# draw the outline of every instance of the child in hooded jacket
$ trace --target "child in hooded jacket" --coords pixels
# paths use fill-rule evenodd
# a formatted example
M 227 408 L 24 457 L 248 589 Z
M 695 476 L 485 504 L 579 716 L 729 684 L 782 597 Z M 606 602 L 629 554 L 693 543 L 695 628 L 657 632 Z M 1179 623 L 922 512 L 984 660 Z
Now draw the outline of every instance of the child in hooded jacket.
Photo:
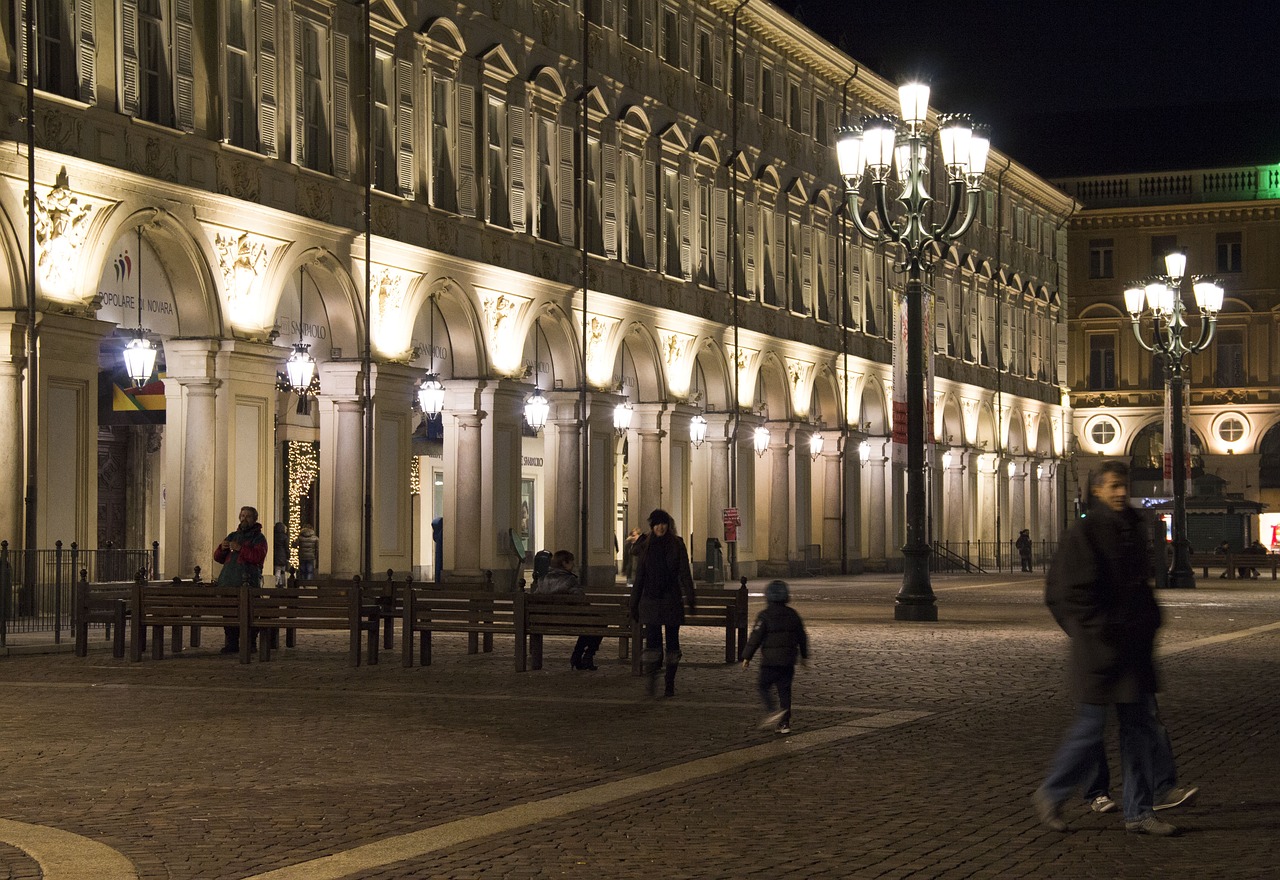
M 758 683 L 758 692 L 767 712 L 760 725 L 761 729 L 774 728 L 777 733 L 790 734 L 793 677 L 798 656 L 802 665 L 808 665 L 808 642 L 802 619 L 796 611 L 789 606 L 789 587 L 783 580 L 773 580 L 767 587 L 764 595 L 768 605 L 758 613 L 743 656 L 743 668 L 747 669 L 757 649 L 762 655 Z M 778 708 L 775 709 L 773 693 L 776 688 Z

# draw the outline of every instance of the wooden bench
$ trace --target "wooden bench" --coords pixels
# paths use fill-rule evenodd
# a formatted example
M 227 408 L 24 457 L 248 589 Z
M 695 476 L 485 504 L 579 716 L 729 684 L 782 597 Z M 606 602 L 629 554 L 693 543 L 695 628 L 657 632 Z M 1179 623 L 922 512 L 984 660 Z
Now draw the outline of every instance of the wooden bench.
M 215 584 L 182 584 L 166 583 L 148 584 L 140 579 L 133 584 L 130 602 L 130 660 L 141 661 L 145 629 L 151 628 L 151 654 L 153 659 L 164 659 L 164 626 L 172 627 L 172 651 L 177 654 L 183 649 L 181 627 L 240 627 L 242 634 L 247 633 L 249 624 L 249 588 L 220 586 Z M 241 641 L 241 663 L 249 663 L 250 638 Z
M 480 651 L 480 636 L 485 636 L 484 652 L 492 651 L 492 635 L 513 635 L 516 641 L 516 665 L 519 672 L 524 638 L 526 594 L 522 591 L 501 593 L 484 590 L 455 590 L 426 586 L 407 586 L 403 592 L 402 629 L 402 666 L 412 667 L 415 640 L 418 644 L 420 665 L 426 666 L 431 664 L 433 632 L 464 633 L 468 635 L 468 655 Z
M 88 653 L 88 631 L 91 624 L 104 624 L 104 635 L 113 640 L 112 652 L 115 659 L 123 659 L 126 653 L 126 630 L 130 600 L 132 596 L 133 582 L 88 583 L 86 569 L 82 569 L 75 585 L 72 613 L 72 622 L 75 644 L 75 657 L 86 657 Z
M 686 612 L 685 626 L 721 628 L 725 629 L 725 663 L 740 662 L 748 636 L 748 597 L 745 577 L 738 588 L 720 588 L 705 586 L 695 586 L 696 609 L 693 613 Z
M 1280 567 L 1280 553 L 1252 553 L 1240 551 L 1233 551 L 1227 554 L 1205 553 L 1190 553 L 1190 566 L 1202 570 L 1202 577 L 1209 578 L 1209 568 L 1224 568 L 1227 579 L 1237 579 L 1239 568 L 1257 569 L 1270 568 L 1272 580 L 1277 580 Z
M 550 635 L 615 637 L 619 639 L 619 660 L 631 656 L 633 673 L 639 674 L 642 632 L 639 624 L 630 618 L 629 593 L 619 590 L 587 591 L 583 594 L 529 594 L 525 604 L 525 630 L 528 641 L 528 666 L 535 670 L 542 669 L 544 636 Z M 523 645 L 518 645 L 517 671 L 524 671 L 526 667 Z
M 297 630 L 335 630 L 349 632 L 349 660 L 353 667 L 361 664 L 361 635 L 368 635 L 368 663 L 375 666 L 379 660 L 378 641 L 381 616 L 377 603 L 365 600 L 360 578 L 356 576 L 350 581 L 322 581 L 283 587 L 267 586 L 248 588 L 248 632 L 257 636 L 259 661 L 269 661 L 278 630 L 286 630 L 286 647 L 295 647 Z M 253 639 L 246 639 L 245 624 L 241 625 L 241 662 L 249 663 L 247 652 Z

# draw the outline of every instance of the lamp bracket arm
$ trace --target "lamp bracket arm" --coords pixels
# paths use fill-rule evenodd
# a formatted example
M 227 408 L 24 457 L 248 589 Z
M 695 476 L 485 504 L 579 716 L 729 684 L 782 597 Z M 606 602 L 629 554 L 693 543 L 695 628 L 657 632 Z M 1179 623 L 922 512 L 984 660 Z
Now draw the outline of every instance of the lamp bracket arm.
M 880 231 L 872 229 L 863 219 L 858 206 L 859 204 L 857 196 L 855 195 L 851 197 L 849 204 L 851 216 L 859 234 L 870 241 L 877 242 L 884 240 L 886 236 Z
M 1140 346 L 1145 350 L 1153 353 L 1161 349 L 1155 344 L 1150 344 L 1142 337 L 1140 322 L 1136 317 L 1130 321 L 1133 333 Z
M 1212 340 L 1216 326 L 1216 319 L 1212 318 L 1202 318 L 1201 332 L 1196 342 L 1188 347 L 1189 353 L 1198 353 L 1206 349 Z
M 957 237 L 963 234 L 963 229 L 952 232 L 960 210 L 960 204 L 964 199 L 963 184 L 959 181 L 952 181 L 949 186 L 950 194 L 946 216 L 942 223 L 933 226 L 928 236 L 941 244 L 946 243 L 953 236 Z

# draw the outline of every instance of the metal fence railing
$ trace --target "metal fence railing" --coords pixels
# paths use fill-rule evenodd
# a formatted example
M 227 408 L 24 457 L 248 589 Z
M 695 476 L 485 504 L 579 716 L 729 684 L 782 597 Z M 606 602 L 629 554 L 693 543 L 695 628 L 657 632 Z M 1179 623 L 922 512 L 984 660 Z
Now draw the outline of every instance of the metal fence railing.
M 1020 557 L 1014 540 L 1000 542 L 988 541 L 933 542 L 930 560 L 931 570 L 937 572 L 970 572 L 974 573 L 1016 571 L 1021 567 Z M 1041 540 L 1032 542 L 1032 565 L 1034 570 L 1045 572 L 1058 546 L 1056 541 Z
M 90 582 L 132 581 L 141 570 L 149 580 L 159 570 L 159 543 L 154 541 L 148 549 L 117 548 L 109 547 L 82 551 L 74 542 L 67 549 L 59 540 L 53 549 L 10 549 L 8 541 L 0 541 L 0 646 L 4 646 L 8 633 L 51 632 L 56 643 L 60 641 L 62 631 L 71 625 L 72 591 L 82 571 Z

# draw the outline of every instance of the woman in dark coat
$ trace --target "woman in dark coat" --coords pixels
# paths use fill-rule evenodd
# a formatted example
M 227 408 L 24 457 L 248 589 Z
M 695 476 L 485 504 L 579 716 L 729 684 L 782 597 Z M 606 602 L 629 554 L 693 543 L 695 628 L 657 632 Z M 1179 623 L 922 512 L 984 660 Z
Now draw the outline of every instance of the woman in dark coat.
M 656 677 L 664 661 L 663 638 L 665 629 L 665 696 L 674 696 L 674 683 L 680 658 L 679 629 L 684 620 L 686 603 L 691 613 L 696 606 L 689 556 L 684 541 L 676 534 L 674 520 L 665 510 L 655 509 L 648 518 L 651 532 L 636 539 L 632 551 L 635 562 L 634 577 L 630 600 L 631 616 L 645 627 L 645 639 L 642 663 L 647 676 L 650 696 L 656 691 Z

